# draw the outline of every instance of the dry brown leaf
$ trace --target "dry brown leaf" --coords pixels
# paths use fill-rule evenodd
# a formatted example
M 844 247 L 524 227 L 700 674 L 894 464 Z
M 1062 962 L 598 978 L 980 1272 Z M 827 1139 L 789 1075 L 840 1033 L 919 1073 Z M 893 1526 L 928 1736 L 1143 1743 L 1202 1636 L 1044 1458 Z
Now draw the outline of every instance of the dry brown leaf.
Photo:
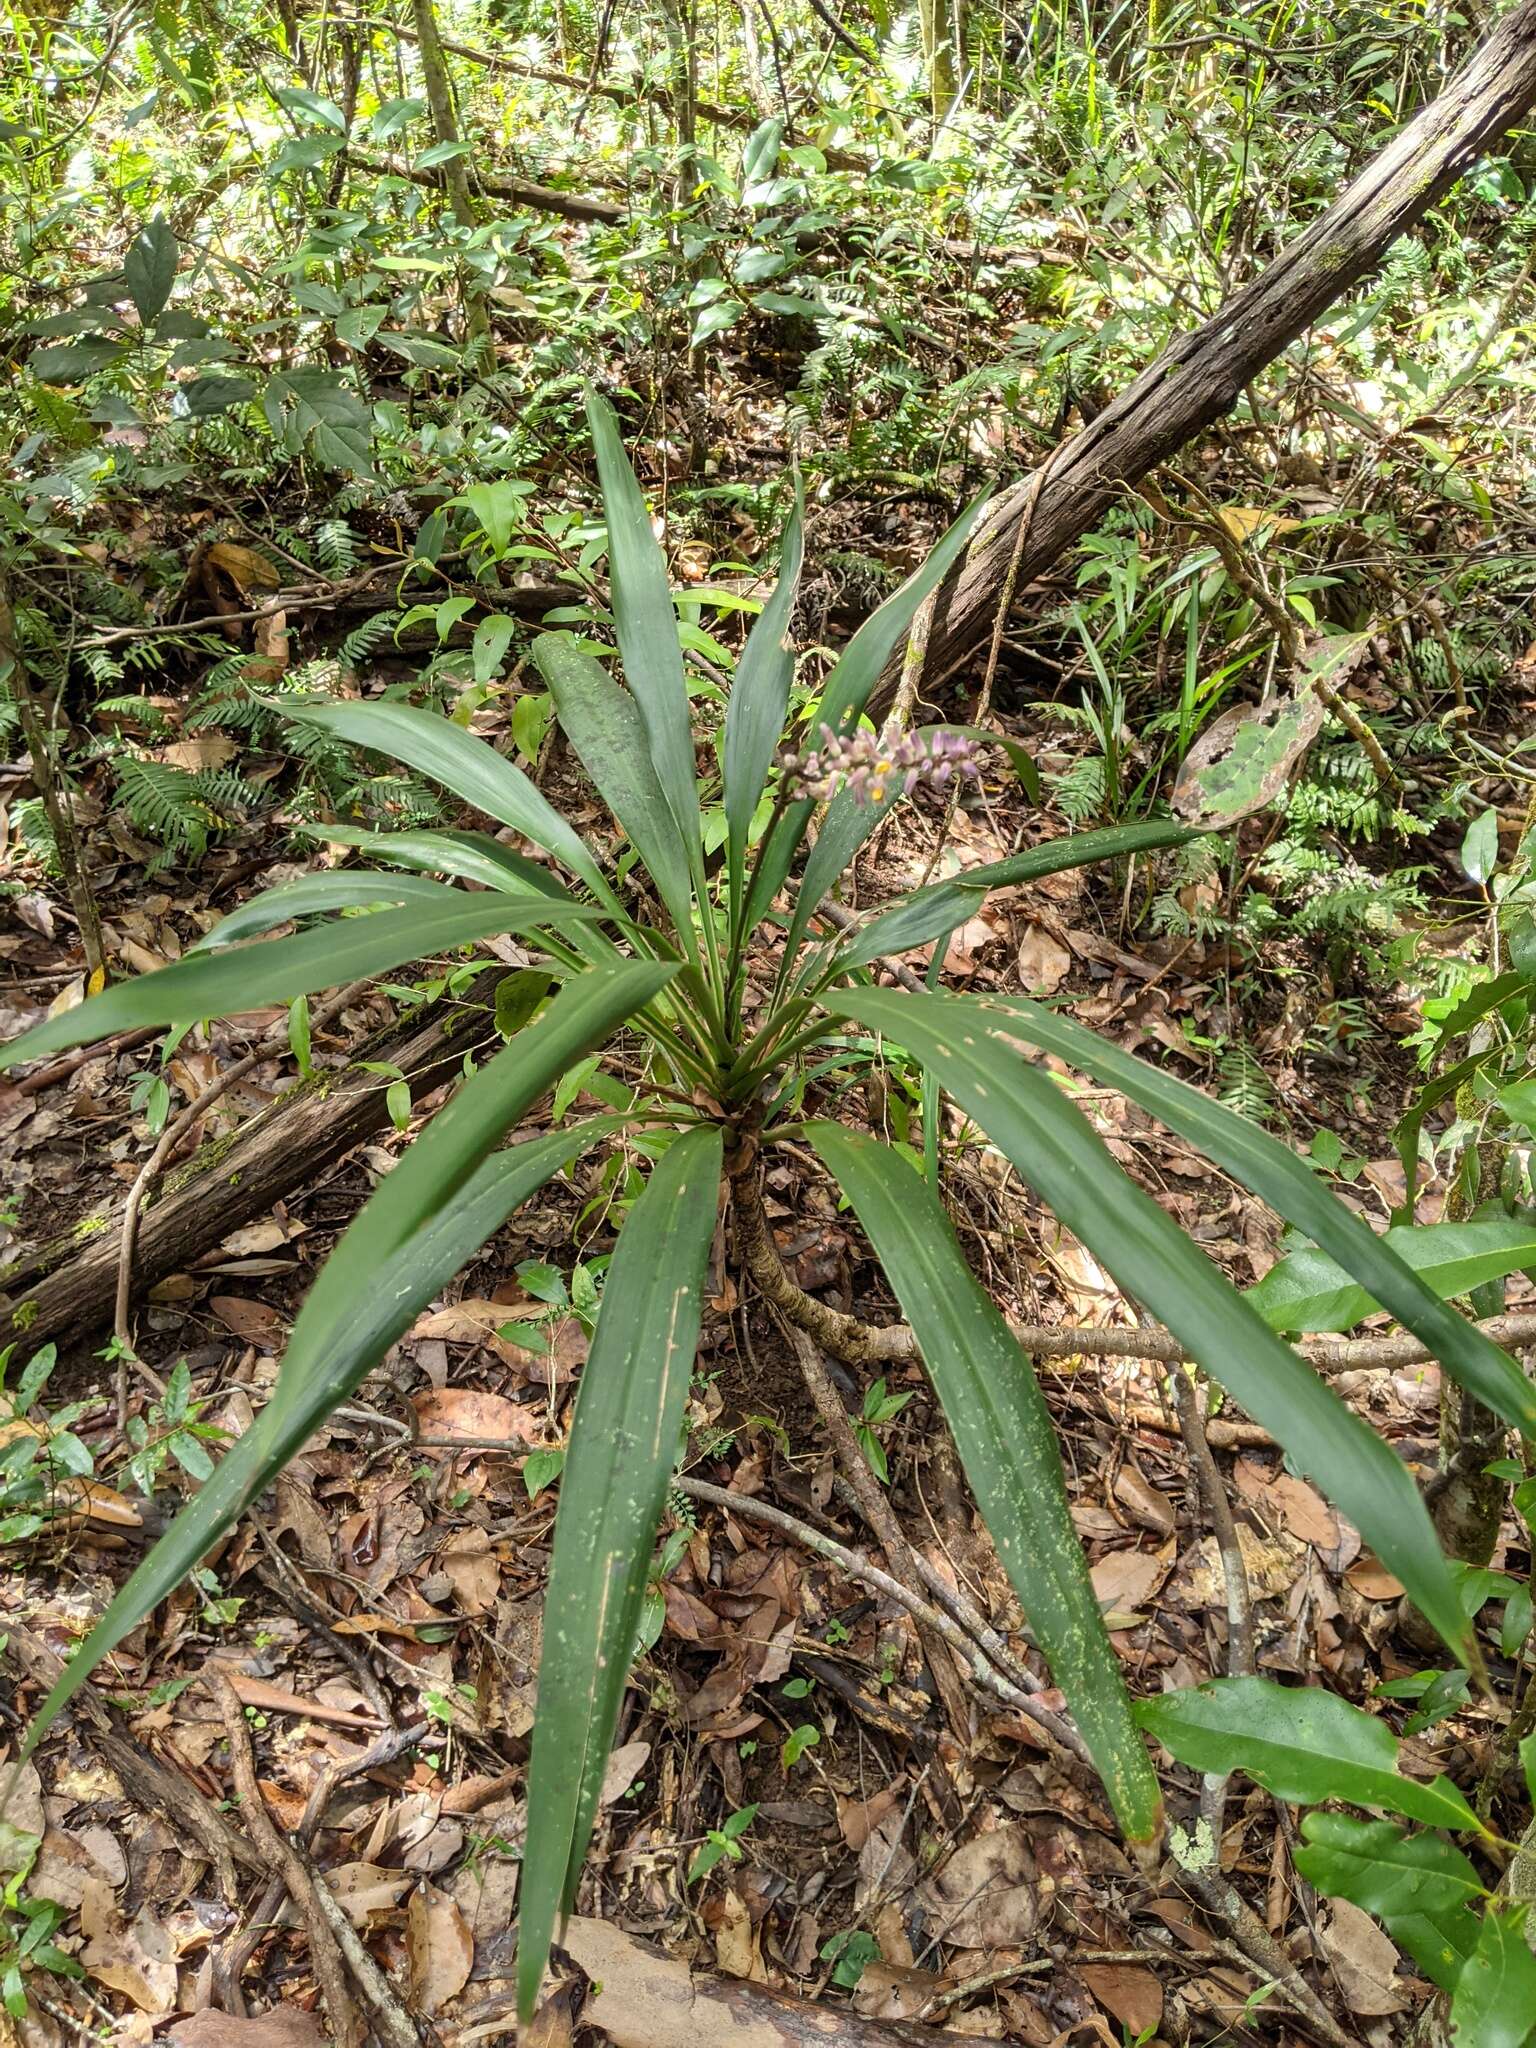
M 1116 1499 L 1127 1508 L 1137 1521 L 1157 1534 L 1165 1537 L 1174 1534 L 1177 1519 L 1173 1507 L 1164 1495 L 1150 1483 L 1134 1464 L 1124 1464 L 1116 1475 L 1113 1491 Z
M 759 1982 L 766 1981 L 767 1973 L 747 1906 L 732 1887 L 715 1894 L 705 1912 L 712 1929 L 717 1965 L 724 1976 Z
M 1322 1551 L 1337 1550 L 1340 1538 L 1340 1527 L 1337 1515 L 1305 1480 L 1284 1473 L 1272 1482 L 1268 1490 L 1268 1499 L 1278 1506 L 1292 1535 Z
M 486 1438 L 508 1443 L 534 1443 L 542 1433 L 542 1419 L 535 1404 L 517 1404 L 502 1396 L 464 1387 L 448 1387 L 423 1393 L 415 1403 L 421 1434 L 431 1437 Z
M 606 1765 L 599 1797 L 600 1810 L 605 1809 L 629 1790 L 641 1773 L 651 1753 L 650 1742 L 636 1740 L 625 1744 L 611 1752 Z
M 3 1816 L 0 1820 L 0 1872 L 11 1874 L 26 1869 L 31 1862 L 46 1828 L 41 1782 L 36 1764 L 29 1760 L 15 1774 L 14 1782 L 9 1787 Z M 9 1777 L 12 1766 L 4 1765 L 0 1769 Z
M 223 571 L 245 595 L 278 590 L 281 580 L 279 573 L 267 559 L 253 549 L 231 541 L 221 541 L 210 545 L 204 558 L 207 565 Z
M 229 738 L 216 734 L 206 734 L 168 744 L 159 750 L 159 759 L 193 774 L 221 768 L 236 755 L 237 747 Z
M 1170 1542 L 1154 1552 L 1131 1549 L 1109 1552 L 1092 1567 L 1090 1575 L 1096 1595 L 1104 1609 L 1111 1626 L 1124 1625 L 1120 1618 L 1133 1616 L 1163 1583 L 1173 1563 L 1174 1547 Z
M 1362 1598 L 1369 1601 L 1389 1601 L 1401 1598 L 1405 1590 L 1400 1580 L 1387 1570 L 1374 1555 L 1365 1552 L 1345 1575 L 1347 1584 Z
M 380 1724 L 374 1713 L 359 1713 L 338 1708 L 312 1697 L 308 1699 L 289 1691 L 220 1664 L 214 1660 L 222 1675 L 227 1677 L 241 1703 L 261 1712 L 287 1714 L 349 1728 L 373 1730 Z
M 901 1796 L 901 1786 L 892 1784 L 865 1800 L 856 1801 L 835 1793 L 839 1828 L 848 1847 L 856 1853 L 861 1851 L 873 1830 L 892 1812 Z
M 316 2014 L 291 2005 L 280 2005 L 261 2015 L 240 2017 L 209 2009 L 174 2024 L 165 2037 L 178 2048 L 324 2048 L 325 2037 Z
M 1018 951 L 1017 962 L 1022 987 L 1028 994 L 1052 994 L 1059 988 L 1071 964 L 1071 954 L 1065 946 L 1041 926 L 1028 925 Z
M 406 1940 L 409 1974 L 409 2000 L 413 2009 L 433 2016 L 451 2002 L 467 1984 L 473 1961 L 473 1940 L 466 1922 L 453 1898 L 430 1883 L 419 1884 L 407 1907 Z
M 335 1867 L 325 1873 L 327 1883 L 354 1925 L 366 1931 L 372 1917 L 395 1908 L 412 1881 L 406 1873 L 359 1860 Z
M 1077 1965 L 1077 1971 L 1093 1995 L 1112 2017 L 1121 2022 L 1131 2040 L 1156 2031 L 1162 2020 L 1164 2003 L 1161 1983 L 1151 1969 L 1135 1965 Z
M 461 1612 L 475 1616 L 487 1614 L 494 1609 L 500 1585 L 501 1561 L 492 1551 L 489 1533 L 478 1529 L 466 1529 L 452 1533 L 436 1556 L 436 1564 L 451 1581 Z
M 1396 1977 L 1398 1951 L 1395 1943 L 1367 1912 L 1345 1900 L 1332 1900 L 1318 1931 L 1349 2009 L 1360 2017 L 1380 2017 L 1405 2010 L 1408 2002 L 1401 1994 Z
M 969 1949 L 1007 1948 L 1021 1946 L 1033 1932 L 1039 1916 L 1037 1870 L 1024 1825 L 1011 1824 L 972 1839 L 917 1888 L 918 1898 L 933 1918 L 932 1938 L 952 1946 Z
M 221 1242 L 221 1248 L 233 1257 L 246 1257 L 274 1251 L 290 1242 L 292 1238 L 300 1234 L 304 1226 L 295 1223 L 286 1226 L 273 1216 L 230 1232 Z
M 170 1940 L 148 1907 L 130 1924 L 123 1920 L 108 1886 L 92 1879 L 84 1885 L 79 1915 L 86 1944 L 79 1958 L 90 1979 L 121 1994 L 141 2011 L 156 2017 L 173 2010 L 177 1997 L 178 1974 Z
M 876 1959 L 866 1964 L 853 1995 L 854 2009 L 867 2017 L 880 2020 L 914 2020 L 933 1993 L 942 1987 L 945 1979 L 926 1970 Z
M 265 1303 L 242 1297 L 216 1296 L 211 1298 L 208 1305 L 213 1312 L 233 1333 L 247 1343 L 264 1343 L 281 1321 L 278 1311 Z

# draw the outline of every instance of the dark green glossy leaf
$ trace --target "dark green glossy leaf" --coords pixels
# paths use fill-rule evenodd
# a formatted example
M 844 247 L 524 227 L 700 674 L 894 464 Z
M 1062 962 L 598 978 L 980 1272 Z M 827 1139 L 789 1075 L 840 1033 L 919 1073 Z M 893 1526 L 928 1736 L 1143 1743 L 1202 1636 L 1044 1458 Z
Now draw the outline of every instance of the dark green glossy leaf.
M 190 951 L 193 955 L 260 934 L 281 923 L 335 911 L 388 904 L 402 906 L 418 903 L 455 911 L 473 900 L 460 890 L 422 878 L 356 871 L 336 871 L 309 875 L 252 896 L 220 920 Z
M 1119 1664 L 1110 1644 L 1070 1511 L 1055 1430 L 1031 1366 L 966 1263 L 941 1204 L 929 1185 L 887 1147 L 829 1122 L 808 1125 L 807 1135 L 852 1202 L 912 1327 L 957 1443 L 972 1490 L 1031 1627 L 1099 1768 L 1119 1824 L 1131 1841 L 1156 1840 L 1163 1816 L 1157 1782 L 1132 1718 Z
M 1395 1812 L 1436 1827 L 1477 1832 L 1480 1824 L 1464 1797 L 1446 1776 L 1427 1783 L 1402 1777 L 1398 1769 L 1398 1742 L 1386 1722 L 1317 1687 L 1287 1687 L 1260 1678 L 1223 1679 L 1145 1699 L 1136 1704 L 1137 1719 L 1182 1763 L 1204 1772 L 1242 1771 L 1279 1798 L 1303 1805 L 1339 1800 Z
M 697 772 L 686 683 L 666 563 L 652 530 L 650 513 L 625 454 L 613 410 L 594 393 L 587 399 L 587 415 L 596 453 L 607 527 L 612 609 L 626 683 L 641 712 L 656 775 L 698 879 L 702 879 L 701 828 L 697 794 Z
M 517 1966 L 519 2010 L 525 2018 L 533 2011 L 557 1920 L 572 1904 L 636 1641 L 654 1537 L 676 1460 L 696 1349 L 706 1266 L 718 1216 L 722 1142 L 718 1128 L 700 1128 L 682 1135 L 666 1151 L 626 1220 L 608 1271 L 591 1351 L 583 1372 L 562 1480 L 546 1606 L 530 1773 Z
M 728 834 L 728 856 L 733 912 L 740 907 L 750 823 L 764 792 L 774 755 L 784 736 L 794 664 L 788 636 L 803 560 L 803 495 L 797 475 L 794 506 L 783 535 L 778 581 L 754 624 L 737 665 L 728 704 L 720 756 Z
M 1503 1905 L 1486 1910 L 1476 1949 L 1466 1962 L 1457 1981 L 1450 2008 L 1450 2038 L 1453 2048 L 1526 2048 L 1536 2027 L 1536 1957 L 1526 1939 L 1527 1906 Z
M 393 703 L 295 703 L 274 699 L 273 709 L 411 767 L 489 816 L 523 834 L 586 883 L 600 901 L 613 905 L 613 896 L 585 844 L 522 771 L 486 743 L 435 713 Z
M 1472 1862 L 1459 1850 L 1436 1833 L 1410 1833 L 1390 1820 L 1364 1822 L 1342 1814 L 1314 1812 L 1302 1818 L 1303 1847 L 1296 1853 L 1296 1868 L 1322 1893 L 1346 1899 L 1385 1920 L 1407 1913 L 1437 1915 L 1480 1899 L 1486 1891 Z
M 1443 1300 L 1465 1294 L 1487 1281 L 1536 1265 L 1536 1226 L 1502 1214 L 1465 1222 L 1398 1227 L 1387 1231 L 1381 1241 L 1389 1254 L 1416 1274 L 1427 1290 Z M 1348 1330 L 1383 1304 L 1323 1250 L 1305 1248 L 1280 1260 L 1245 1296 L 1272 1329 L 1301 1332 L 1338 1332 Z M 1520 1415 L 1508 1417 L 1529 1431 L 1532 1414 L 1528 1387 Z M 1504 1414 L 1509 1405 L 1507 1396 L 1497 1407 Z
M 124 277 L 130 297 L 145 327 L 152 325 L 169 300 L 177 272 L 179 249 L 175 234 L 163 216 L 157 216 L 134 238 L 124 259 Z
M 653 766 L 644 718 L 636 701 L 568 634 L 540 634 L 533 643 L 532 655 L 549 689 L 561 727 L 598 791 L 629 838 L 668 911 L 680 944 L 696 947 L 689 861 L 672 811 Z

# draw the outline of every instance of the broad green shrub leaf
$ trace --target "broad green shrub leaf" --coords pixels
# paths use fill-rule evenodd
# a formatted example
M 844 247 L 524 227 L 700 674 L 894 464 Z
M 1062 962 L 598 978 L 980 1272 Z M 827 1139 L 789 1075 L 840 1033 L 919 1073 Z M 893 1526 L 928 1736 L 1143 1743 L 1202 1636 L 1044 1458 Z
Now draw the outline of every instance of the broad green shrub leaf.
M 728 837 L 728 860 L 733 917 L 739 915 L 750 823 L 766 787 L 773 758 L 784 733 L 795 660 L 787 640 L 802 567 L 804 515 L 803 492 L 797 475 L 794 505 L 784 532 L 777 583 L 751 629 L 736 668 L 729 697 L 720 756 Z
M 1298 1805 L 1343 1800 L 1404 1815 L 1436 1827 L 1482 1832 L 1475 1813 L 1454 1784 L 1443 1774 L 1428 1784 L 1399 1774 L 1397 1739 L 1386 1722 L 1317 1687 L 1286 1687 L 1259 1677 L 1217 1680 L 1136 1702 L 1136 1719 L 1182 1763 L 1204 1772 L 1242 1771 L 1279 1798 Z
M 1302 1818 L 1304 1845 L 1296 1854 L 1297 1869 L 1321 1892 L 1346 1899 L 1386 1920 L 1404 1913 L 1438 1913 L 1470 1905 L 1487 1892 L 1473 1864 L 1460 1850 L 1435 1833 L 1412 1833 L 1389 1820 L 1363 1822 L 1343 1814 L 1313 1811 Z
M 923 601 L 943 580 L 960 555 L 987 503 L 980 497 L 954 523 L 917 571 L 864 621 L 826 679 L 820 701 L 807 720 L 807 734 L 817 744 L 824 724 L 840 735 L 853 730 L 884 665 L 912 623 Z M 815 806 L 809 799 L 789 805 L 780 817 L 763 849 L 745 915 L 748 929 L 760 921 L 784 883 Z
M 965 999 L 988 1017 L 1007 1017 L 1009 1033 L 1070 1063 L 1094 1081 L 1118 1089 L 1210 1157 L 1339 1261 L 1339 1282 L 1348 1287 L 1351 1276 L 1429 1345 L 1454 1377 L 1517 1429 L 1536 1434 L 1536 1392 L 1517 1364 L 1470 1323 L 1455 1313 L 1396 1250 L 1397 1231 L 1380 1236 L 1332 1195 L 1311 1166 L 1250 1120 L 1106 1041 L 1070 1017 L 1020 996 Z
M 591 906 L 551 904 L 546 898 L 466 897 L 458 908 L 419 903 L 313 927 L 294 935 L 240 948 L 193 952 L 179 962 L 107 989 L 75 1008 L 44 1022 L 0 1050 L 0 1070 L 125 1030 L 179 1024 L 268 1005 L 372 975 L 493 935 L 594 916 Z
M 229 913 L 189 951 L 195 955 L 264 932 L 283 922 L 335 911 L 389 904 L 400 908 L 415 903 L 456 910 L 472 900 L 462 891 L 418 877 L 407 877 L 358 871 L 341 871 L 306 876 L 252 896 Z
M 650 513 L 628 461 L 611 406 L 593 393 L 587 399 L 587 416 L 596 454 L 607 529 L 612 608 L 625 681 L 641 711 L 656 775 L 697 878 L 702 881 L 701 826 L 697 793 L 697 771 L 682 657 L 665 559 L 652 531 Z
M 662 1156 L 624 1225 L 607 1274 L 591 1350 L 583 1372 L 563 1474 L 546 1604 L 529 1785 L 517 1970 L 519 2011 L 525 2020 L 534 2008 L 557 1919 L 570 1910 L 592 1826 L 645 1597 L 652 1546 L 676 1459 L 697 1343 L 705 1269 L 718 1215 L 723 1140 L 717 1127 L 686 1132 Z
M 183 1580 L 215 1539 L 227 1530 L 483 1238 L 466 1235 L 486 1222 L 486 1234 L 571 1154 L 581 1132 L 562 1133 L 476 1179 L 499 1139 L 573 1062 L 659 992 L 674 971 L 645 963 L 583 975 L 566 986 L 534 1025 L 476 1072 L 421 1134 L 350 1225 L 312 1286 L 293 1330 L 276 1385 L 265 1407 L 128 1580 L 58 1680 L 28 1732 L 22 1755 L 31 1753 L 51 1722 L 104 1656 Z
M 1364 1822 L 1343 1814 L 1312 1812 L 1302 1818 L 1304 1845 L 1294 1857 L 1298 1871 L 1322 1893 L 1345 1899 L 1377 1915 L 1418 1966 L 1441 1988 L 1450 1989 L 1477 1943 L 1480 1923 L 1471 1903 L 1487 1893 L 1474 1866 L 1458 1849 L 1433 1832 L 1410 1834 L 1391 1821 Z
M 365 476 L 371 474 L 372 425 L 369 408 L 340 374 L 313 366 L 289 370 L 271 378 L 263 395 L 263 406 L 273 427 L 297 453 L 306 448 L 323 467 Z M 292 405 L 291 432 L 287 408 Z
M 1466 1294 L 1484 1283 L 1536 1265 L 1536 1225 L 1502 1214 L 1464 1222 L 1396 1227 L 1385 1232 L 1385 1246 L 1418 1275 L 1425 1287 L 1443 1300 Z M 1246 1298 L 1273 1329 L 1297 1332 L 1337 1332 L 1347 1330 L 1383 1305 L 1324 1252 L 1307 1247 L 1278 1261 L 1258 1284 L 1246 1290 Z
M 1001 1021 L 989 1025 L 966 998 L 862 989 L 821 996 L 822 1008 L 880 1032 L 912 1053 L 988 1135 L 1028 1183 L 1127 1290 L 1177 1335 L 1189 1354 L 1283 1445 L 1293 1460 L 1353 1522 L 1461 1660 L 1475 1659 L 1477 1648 L 1427 1511 L 1408 1471 L 1387 1445 L 1268 1327 L 1163 1210 L 1121 1171 L 1087 1121 L 1050 1078 L 1010 1047 Z
M 972 916 L 990 890 L 1041 878 L 1052 873 L 1182 844 L 1199 835 L 1189 826 L 1158 820 L 1063 836 L 1006 859 L 919 890 L 875 916 L 853 936 L 838 959 L 845 966 L 865 965 L 887 955 L 903 952 L 951 931 Z
M 1491 1906 L 1485 1914 L 1476 1947 L 1457 1979 L 1450 2009 L 1450 2038 L 1453 2048 L 1526 2048 L 1536 2024 L 1536 1959 L 1526 1939 L 1527 1906 Z
M 588 775 L 633 845 L 671 917 L 680 944 L 694 945 L 689 861 L 676 821 L 654 769 L 643 716 L 634 698 L 567 634 L 539 634 L 532 646 L 533 658 L 550 692 L 559 722 Z
M 615 900 L 583 841 L 521 770 L 485 742 L 434 713 L 397 704 L 340 702 L 300 704 L 274 699 L 271 706 L 288 716 L 409 766 L 498 822 L 522 834 L 584 881 L 601 902 L 616 908 Z
M 979 1507 L 1033 1631 L 1099 1768 L 1118 1822 L 1130 1841 L 1146 1844 L 1161 1833 L 1162 1811 L 1157 1782 L 1132 1716 L 1117 1658 L 1108 1639 L 1069 1508 L 1055 1430 L 1030 1363 L 968 1266 L 934 1190 L 889 1148 L 832 1123 L 816 1122 L 806 1134 L 851 1201 L 893 1286 L 945 1411 Z
M 36 377 L 48 384 L 72 385 L 128 354 L 127 347 L 102 336 L 88 336 L 80 340 L 48 345 L 34 350 L 27 365 Z
M 124 277 L 130 297 L 145 328 L 151 326 L 168 302 L 174 285 L 179 257 L 179 248 L 175 234 L 163 216 L 157 216 L 138 235 L 130 246 L 124 261 Z

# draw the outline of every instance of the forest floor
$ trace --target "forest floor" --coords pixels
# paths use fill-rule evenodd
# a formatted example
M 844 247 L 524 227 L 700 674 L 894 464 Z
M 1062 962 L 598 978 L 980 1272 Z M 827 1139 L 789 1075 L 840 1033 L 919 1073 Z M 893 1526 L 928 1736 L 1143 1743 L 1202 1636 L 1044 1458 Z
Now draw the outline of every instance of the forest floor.
M 27 1892 L 61 1909 L 48 1938 L 81 1974 L 29 1975 L 28 2043 L 168 2038 L 200 2048 L 300 2048 L 319 2039 L 313 1901 L 289 1881 L 275 1845 L 297 1839 L 428 2038 L 466 2044 L 508 2032 L 524 1780 L 554 1496 L 548 1485 L 586 1348 L 581 1271 L 602 1249 L 612 1183 L 601 1162 L 553 1182 L 471 1265 L 213 1556 L 111 1659 L 90 1708 L 65 1718 L 27 1769 L 10 1825 L 43 1835 Z M 827 1556 L 824 1542 L 875 1552 L 780 1331 L 734 1277 L 721 1245 L 712 1271 L 683 1478 L 733 1497 L 675 1494 L 652 1596 L 651 1644 L 635 1671 L 545 2045 L 582 2029 L 582 1984 L 599 1977 L 608 2036 L 649 2040 L 669 1960 L 886 2020 L 1036 2044 L 1318 2036 L 1230 1928 L 1214 1927 L 1180 1868 L 1136 1869 L 1078 1758 L 958 1665 L 941 1697 L 907 1608 Z M 270 1385 L 306 1282 L 405 1139 L 389 1131 L 146 1293 L 132 1316 L 138 1355 L 168 1391 L 133 1373 L 129 1432 L 117 1430 L 97 1329 L 69 1333 L 34 1424 L 84 1444 L 86 1473 L 0 1585 L 11 1687 L 0 1714 L 19 1735 L 47 1678 L 193 1479 L 202 1431 L 239 1433 Z M 1235 993 L 1231 941 L 1138 935 L 1129 900 L 1070 872 L 996 897 L 950 941 L 947 985 L 1051 995 L 1112 1040 L 1203 1079 L 1202 1040 L 1249 1045 L 1273 1086 L 1272 1114 L 1299 1137 L 1332 1130 L 1357 1168 L 1340 1193 L 1380 1229 L 1404 1190 L 1390 1135 L 1413 1080 L 1390 988 L 1368 992 L 1371 1028 L 1343 1054 L 1311 1028 L 1335 984 L 1321 944 L 1286 941 L 1312 1009 Z M 1191 1684 L 1229 1670 L 1228 1578 L 1157 1363 L 1085 1356 L 1041 1361 L 1080 1530 L 1132 1689 Z M 1225 1470 L 1253 1606 L 1257 1670 L 1327 1680 L 1356 1701 L 1425 1663 L 1401 1628 L 1397 1584 L 1258 1427 L 1222 1407 L 1204 1426 Z M 44 1088 L 0 1091 L 13 1243 L 98 1223 L 149 1155 L 145 1085 L 155 1048 L 106 1048 Z M 1223 1812 L 1218 1867 L 1353 2040 L 1426 1998 L 1365 1914 L 1315 1899 L 1290 1871 L 1287 1812 L 1253 1790 Z M 951 1117 L 945 1189 L 968 1255 L 1016 1322 L 1133 1329 L 1137 1316 L 1098 1263 Z M 926 1381 L 912 1368 L 841 1392 L 877 1442 L 906 1541 L 1004 1636 L 1014 1665 L 1032 1660 L 1016 1604 L 966 1495 Z M 93 836 L 112 967 L 139 972 L 180 953 L 250 888 L 289 871 L 272 825 L 145 879 L 146 848 L 115 812 Z M 1277 1226 L 1260 1205 L 1109 1089 L 1078 1095 L 1112 1152 L 1242 1287 L 1275 1259 Z M 1065 821 L 990 776 L 941 841 L 938 800 L 898 810 L 847 887 L 863 903 L 1053 835 Z M 896 1313 L 825 1186 L 790 1158 L 767 1181 L 780 1252 L 803 1289 L 882 1321 Z M 81 989 L 79 935 L 39 889 L 3 940 L 5 1035 Z M 1437 1370 L 1350 1371 L 1334 1382 L 1417 1470 L 1436 1456 Z M 273 1008 L 185 1037 L 164 1072 L 180 1103 L 285 1021 Z M 999 678 L 997 726 L 1064 768 L 1077 748 L 1023 666 Z M 1495 1724 L 1475 1701 L 1407 1744 L 1413 1767 L 1478 1777 Z M 845 1111 L 903 1141 L 918 1130 L 918 1106 L 877 1062 L 843 1099 Z M 315 1063 L 340 1066 L 413 992 L 366 993 L 314 1039 Z M 286 1044 L 216 1104 L 184 1148 L 263 1108 L 293 1077 Z M 556 739 L 540 762 L 544 785 L 580 827 L 594 815 Z M 697 2002 L 692 2039 L 724 2038 L 740 2016 Z M 243 1819 L 250 1772 L 279 1834 Z M 493 699 L 474 727 L 500 738 L 509 714 Z M 261 2035 L 230 2022 L 241 2006 L 273 2016 Z M 861 553 L 890 555 L 889 533 L 856 532 Z M 27 1927 L 13 1898 L 1 1938 L 16 1947 Z M 1169 1776 L 1189 1823 L 1200 1787 Z

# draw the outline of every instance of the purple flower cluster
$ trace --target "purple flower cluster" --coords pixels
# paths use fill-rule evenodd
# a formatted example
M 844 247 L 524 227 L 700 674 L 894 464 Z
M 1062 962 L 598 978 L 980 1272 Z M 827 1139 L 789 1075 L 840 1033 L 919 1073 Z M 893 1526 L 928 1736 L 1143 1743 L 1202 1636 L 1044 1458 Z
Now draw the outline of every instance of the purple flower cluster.
M 841 739 L 824 724 L 819 748 L 803 754 L 787 752 L 778 757 L 785 798 L 825 801 L 843 784 L 858 801 L 879 804 L 892 794 L 909 795 L 920 786 L 942 790 L 954 777 L 980 774 L 980 749 L 974 741 L 956 732 L 905 730 L 893 719 L 876 735 L 863 729 Z

